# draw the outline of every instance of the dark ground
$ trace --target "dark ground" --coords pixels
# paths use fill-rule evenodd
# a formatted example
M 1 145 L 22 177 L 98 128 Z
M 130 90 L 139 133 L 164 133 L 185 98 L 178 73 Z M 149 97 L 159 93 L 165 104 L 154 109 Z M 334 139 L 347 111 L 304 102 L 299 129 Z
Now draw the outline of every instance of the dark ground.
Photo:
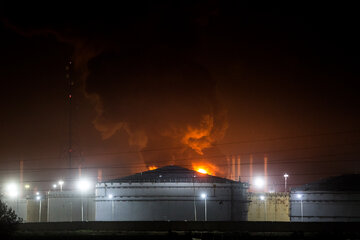
M 53 240 L 62 239 L 76 240 L 87 239 L 188 239 L 194 240 L 203 239 L 215 240 L 232 239 L 299 239 L 307 239 L 311 240 L 316 239 L 360 239 L 360 222 L 303 222 L 213 222 L 194 222 L 172 221 L 147 222 L 70 222 L 36 223 L 24 223 L 19 225 L 17 231 L 10 236 L 1 236 L 0 240 L 5 239 L 55 239 Z

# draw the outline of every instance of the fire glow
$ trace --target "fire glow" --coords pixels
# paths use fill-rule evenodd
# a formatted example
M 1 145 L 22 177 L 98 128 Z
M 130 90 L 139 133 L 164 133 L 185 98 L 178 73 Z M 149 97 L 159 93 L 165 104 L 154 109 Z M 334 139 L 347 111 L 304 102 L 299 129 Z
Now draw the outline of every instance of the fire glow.
M 215 166 L 211 164 L 205 163 L 193 163 L 192 165 L 192 169 L 202 174 L 215 175 L 215 174 L 218 170 L 219 169 Z
M 154 165 L 150 165 L 152 166 L 148 166 L 148 170 L 156 170 L 158 167 Z
M 198 168 L 196 171 L 203 174 L 207 174 L 207 171 L 206 170 L 202 168 Z

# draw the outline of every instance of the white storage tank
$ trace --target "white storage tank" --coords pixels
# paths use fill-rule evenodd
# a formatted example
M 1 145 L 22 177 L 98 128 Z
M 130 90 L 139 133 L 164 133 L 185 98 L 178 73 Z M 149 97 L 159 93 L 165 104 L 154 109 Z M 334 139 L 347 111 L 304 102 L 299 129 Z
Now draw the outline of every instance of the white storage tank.
M 177 166 L 167 166 L 154 170 L 135 174 L 127 177 L 99 183 L 96 186 L 95 200 L 96 202 L 96 213 L 95 217 L 96 221 L 166 221 L 168 220 L 181 221 L 185 220 L 190 221 L 202 221 L 206 219 L 209 221 L 247 221 L 247 215 L 248 204 L 247 195 L 247 184 L 201 173 Z
M 291 221 L 318 222 L 360 222 L 360 174 L 352 174 L 350 175 L 346 175 L 328 178 L 320 181 L 292 189 L 290 195 L 290 217 Z

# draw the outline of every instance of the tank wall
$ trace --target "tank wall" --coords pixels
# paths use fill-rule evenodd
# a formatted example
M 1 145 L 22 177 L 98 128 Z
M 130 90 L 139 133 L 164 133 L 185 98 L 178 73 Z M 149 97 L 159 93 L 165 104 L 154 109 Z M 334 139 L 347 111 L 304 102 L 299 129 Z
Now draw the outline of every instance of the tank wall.
M 109 221 L 114 220 L 118 221 L 155 220 L 195 220 L 195 215 L 198 220 L 204 220 L 205 216 L 205 200 L 200 197 L 203 192 L 207 195 L 206 201 L 207 209 L 207 220 L 211 221 L 242 220 L 246 220 L 247 216 L 247 191 L 242 186 L 242 184 L 236 184 L 190 183 L 122 183 L 106 184 L 101 183 L 96 186 L 96 221 Z M 109 194 L 114 195 L 111 200 L 108 196 Z
M 301 214 L 301 201 L 303 207 L 303 221 L 316 222 L 323 221 L 323 222 L 346 221 L 344 222 L 355 221 L 360 221 L 360 192 L 334 192 L 306 191 L 302 192 L 292 192 L 290 198 L 290 215 L 291 221 L 302 221 Z M 302 194 L 301 200 L 297 197 L 297 194 Z
M 289 193 L 269 193 L 263 194 L 253 193 L 249 193 L 249 200 L 248 221 L 290 221 L 289 206 Z M 261 194 L 265 196 L 265 200 L 261 200 L 260 198 Z M 266 215 L 265 212 L 265 205 L 266 207 Z
M 67 191 L 69 192 L 51 192 L 48 196 L 47 202 L 48 206 L 47 217 L 48 221 L 53 222 L 76 221 L 82 221 L 82 212 L 81 210 L 83 206 L 83 221 L 95 221 L 95 207 L 94 196 L 91 194 L 84 194 L 82 195 L 77 192 Z
M 27 202 L 27 222 L 47 222 L 47 200 L 45 199 L 41 199 L 41 210 L 40 207 L 40 200 L 29 199 Z M 39 218 L 39 216 L 41 213 L 41 218 Z

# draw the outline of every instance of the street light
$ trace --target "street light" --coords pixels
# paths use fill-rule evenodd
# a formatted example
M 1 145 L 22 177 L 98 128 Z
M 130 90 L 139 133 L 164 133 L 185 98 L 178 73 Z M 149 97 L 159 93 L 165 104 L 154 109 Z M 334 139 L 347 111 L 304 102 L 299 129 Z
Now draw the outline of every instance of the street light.
M 113 196 L 114 195 L 110 194 L 108 195 L 108 199 L 112 200 L 111 201 L 111 218 L 113 222 L 114 220 L 114 203 Z
M 302 194 L 298 194 L 296 195 L 299 200 L 300 200 L 301 214 L 301 222 L 303 222 L 303 200 L 302 202 L 303 195 Z
M 84 193 L 90 189 L 91 188 L 91 184 L 90 181 L 89 181 L 85 179 L 80 179 L 77 183 L 77 185 L 76 183 L 78 189 L 81 193 L 81 221 L 85 220 L 84 219 L 84 215 L 83 200 L 83 193 Z
M 5 190 L 7 192 L 5 192 L 9 197 L 13 199 L 18 197 L 19 193 L 19 189 L 17 184 L 15 183 L 8 183 L 7 185 L 6 183 Z
M 56 189 L 57 188 L 57 184 L 53 184 L 53 188 Z
M 257 177 L 254 182 L 254 185 L 259 189 L 264 187 L 265 183 L 266 182 L 262 179 L 264 178 L 258 177 Z
M 85 179 L 80 179 L 77 183 L 76 185 L 78 189 L 80 192 L 84 192 L 88 191 L 91 187 L 91 185 L 90 181 L 89 181 Z
M 19 204 L 18 197 L 20 194 L 19 188 L 18 184 L 12 182 L 5 185 L 5 194 L 11 199 L 15 199 L 16 201 L 16 214 L 19 214 Z
M 60 191 L 62 192 L 62 187 L 64 183 L 64 181 L 63 180 L 59 180 L 58 183 L 60 187 Z
M 285 192 L 287 192 L 287 178 L 290 176 L 286 173 L 284 174 L 285 182 Z
M 41 222 L 41 205 L 42 199 L 41 201 L 41 196 L 37 195 L 36 198 L 37 201 L 39 201 L 39 218 L 38 222 Z
M 205 221 L 207 221 L 207 196 L 204 192 L 202 195 L 201 193 L 201 198 L 205 199 L 204 200 L 205 206 Z
M 260 198 L 261 201 L 264 201 L 264 206 L 265 212 L 264 210 L 265 214 L 265 221 L 267 221 L 267 210 L 266 197 L 263 195 L 261 195 Z

